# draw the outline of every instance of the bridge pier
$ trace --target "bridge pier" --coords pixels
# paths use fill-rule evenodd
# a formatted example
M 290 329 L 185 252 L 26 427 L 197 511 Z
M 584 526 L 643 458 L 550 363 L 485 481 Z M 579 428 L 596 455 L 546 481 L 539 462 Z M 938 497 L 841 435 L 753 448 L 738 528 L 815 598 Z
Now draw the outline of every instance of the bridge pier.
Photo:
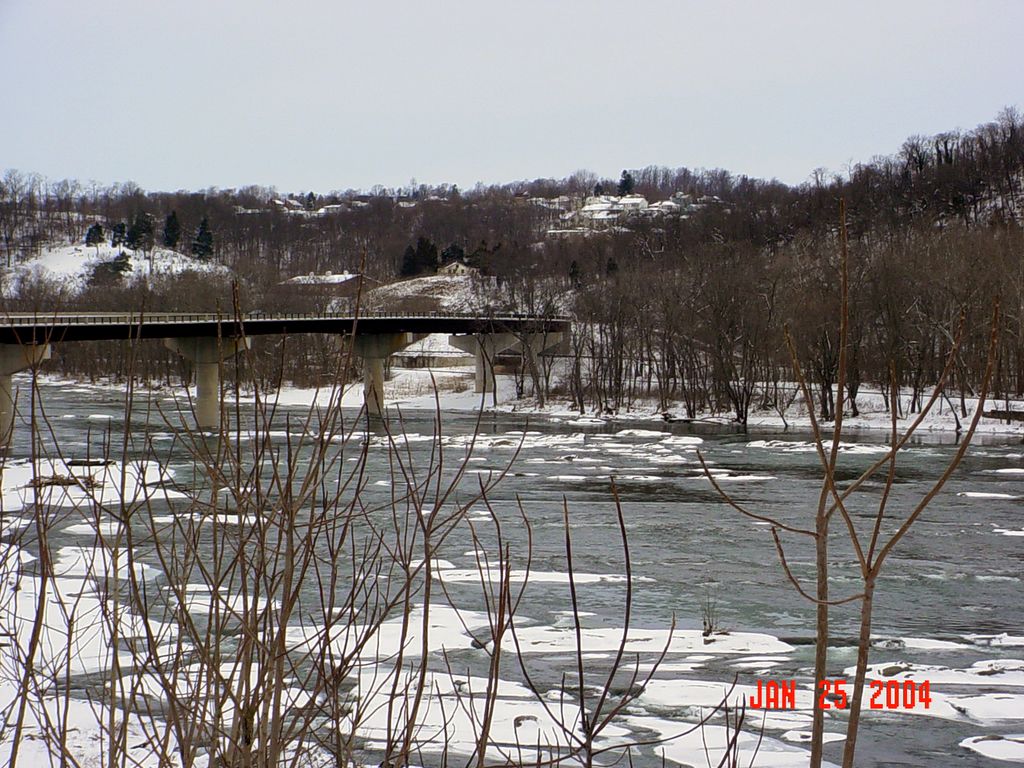
M 32 344 L 28 345 L 0 344 L 0 444 L 6 445 L 12 437 L 16 416 L 16 399 L 13 388 L 12 379 L 13 374 L 33 367 L 52 357 L 50 344 Z
M 362 359 L 364 404 L 370 417 L 379 419 L 384 417 L 384 374 L 385 362 L 390 355 L 408 346 L 424 336 L 424 334 L 404 333 L 386 333 L 382 334 L 360 334 L 353 339 L 353 352 Z
M 220 384 L 220 370 L 224 360 L 250 348 L 250 341 L 248 337 L 225 338 L 203 337 L 190 337 L 186 338 L 164 338 L 165 346 L 193 363 L 196 374 L 197 395 L 194 406 L 196 424 L 199 429 L 216 431 L 220 428 L 222 417 L 222 408 Z
M 495 358 L 501 353 L 515 345 L 518 337 L 511 333 L 491 333 L 472 335 L 453 335 L 449 337 L 449 342 L 452 346 L 474 355 L 475 375 L 475 393 L 494 392 L 496 387 L 493 367 Z
M 16 415 L 10 376 L 49 357 L 50 342 L 163 339 L 166 346 L 195 363 L 197 382 L 195 413 L 197 424 L 202 429 L 218 429 L 221 422 L 220 367 L 225 359 L 249 347 L 249 336 L 309 333 L 332 334 L 352 338 L 353 351 L 362 356 L 364 372 L 364 396 L 369 416 L 380 416 L 384 409 L 384 366 L 389 355 L 430 333 L 452 333 L 452 344 L 473 354 L 476 362 L 475 380 L 477 392 L 494 391 L 493 361 L 498 354 L 512 347 L 525 335 L 566 333 L 572 328 L 569 318 L 517 314 L 437 313 L 413 315 L 268 314 L 259 312 L 232 317 L 216 313 L 80 313 L 9 313 L 0 324 L 0 440 L 9 435 Z M 535 350 L 532 341 L 527 341 L 529 355 L 551 349 L 546 342 Z

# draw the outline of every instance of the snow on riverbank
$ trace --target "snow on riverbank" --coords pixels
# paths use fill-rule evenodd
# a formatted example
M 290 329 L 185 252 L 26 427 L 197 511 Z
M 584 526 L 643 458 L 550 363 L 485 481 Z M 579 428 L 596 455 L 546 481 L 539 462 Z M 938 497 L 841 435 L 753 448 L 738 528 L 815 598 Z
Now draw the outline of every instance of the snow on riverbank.
M 663 411 L 654 400 L 636 401 L 630 408 L 613 414 L 587 412 L 582 414 L 562 397 L 550 397 L 542 409 L 534 398 L 517 398 L 517 381 L 514 375 L 498 374 L 496 394 L 474 392 L 473 369 L 467 366 L 430 369 L 392 367 L 390 378 L 385 383 L 385 405 L 391 410 L 472 413 L 480 410 L 527 415 L 577 427 L 598 427 L 618 423 L 685 421 L 682 405 L 675 404 Z M 363 403 L 363 384 L 356 380 L 341 387 L 300 387 L 285 385 L 278 390 L 261 393 L 266 402 L 289 408 L 318 407 L 340 404 L 343 408 L 359 409 Z M 861 414 L 855 418 L 847 415 L 842 423 L 846 436 L 862 432 L 890 432 L 891 421 L 879 392 L 863 389 L 858 398 Z M 785 412 L 785 419 L 776 412 L 752 411 L 747 424 L 749 432 L 806 431 L 810 429 L 810 419 L 802 403 L 796 402 Z M 918 433 L 955 434 L 958 423 L 965 430 L 973 415 L 976 399 L 966 398 L 967 416 L 952 412 L 948 403 L 940 401 L 918 428 Z M 978 434 L 1024 439 L 1024 422 L 1011 422 L 983 417 L 978 424 Z M 82 391 L 123 391 L 123 385 L 109 382 L 89 384 L 43 373 L 39 379 L 44 384 L 75 388 Z M 150 390 L 154 396 L 163 396 L 186 412 L 196 391 L 158 386 Z M 790 452 L 814 451 L 813 443 L 770 440 L 750 446 Z M 736 422 L 728 413 L 705 413 L 690 421 L 707 425 L 735 426 Z M 918 416 L 909 412 L 909 397 L 905 397 L 904 416 L 897 420 L 897 428 L 903 432 Z M 988 401 L 984 407 L 1024 411 L 1024 402 Z M 868 453 L 882 449 L 848 442 L 843 449 L 852 453 Z M 15 375 L 15 385 L 27 386 L 27 374 Z M 820 423 L 825 439 L 831 435 L 832 423 Z M 244 393 L 238 399 L 243 403 L 253 403 L 252 396 Z M 649 429 L 660 434 L 661 429 Z

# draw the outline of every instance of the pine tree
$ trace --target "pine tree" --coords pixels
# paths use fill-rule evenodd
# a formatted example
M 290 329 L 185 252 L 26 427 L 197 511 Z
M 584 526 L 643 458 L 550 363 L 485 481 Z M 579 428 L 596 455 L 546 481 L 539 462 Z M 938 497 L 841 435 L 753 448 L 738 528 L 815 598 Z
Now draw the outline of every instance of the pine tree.
M 635 185 L 634 180 L 631 174 L 628 170 L 623 170 L 620 179 L 618 186 L 618 196 L 623 196 L 632 194 Z
M 418 270 L 417 274 L 426 273 L 432 274 L 437 272 L 439 264 L 439 259 L 437 247 L 432 241 L 422 236 L 418 238 L 416 249 L 416 262 Z
M 93 286 L 108 286 L 118 284 L 123 281 L 124 276 L 132 269 L 130 259 L 125 252 L 121 251 L 114 259 L 97 264 L 93 267 L 88 283 Z
M 166 217 L 163 232 L 163 245 L 168 248 L 175 249 L 179 243 L 181 232 L 181 226 L 175 211 L 173 211 Z
M 192 255 L 196 258 L 205 260 L 210 258 L 213 254 L 214 238 L 208 220 L 205 216 L 201 221 L 194 238 L 192 242 Z
M 104 242 L 104 233 L 102 225 L 97 222 L 90 226 L 85 237 L 85 242 L 87 246 L 94 246 L 98 252 L 100 244 Z
M 128 229 L 125 244 L 130 248 L 134 250 L 141 250 L 145 252 L 151 251 L 155 243 L 155 236 L 153 218 L 148 214 L 140 211 L 136 215 L 133 220 L 131 225 Z
M 439 258 L 437 246 L 428 238 L 420 235 L 415 246 L 409 245 L 404 252 L 400 274 L 405 277 L 412 277 L 426 273 L 435 274 L 439 265 Z
M 572 288 L 576 289 L 580 288 L 582 273 L 576 260 L 573 260 L 570 265 L 569 270 L 569 277 Z
M 463 248 L 456 243 L 451 243 L 441 254 L 441 264 L 446 265 L 452 263 L 461 262 L 465 262 L 465 253 Z
M 125 243 L 127 238 L 127 228 L 124 222 L 116 222 L 111 229 L 111 245 L 115 248 Z
M 404 252 L 400 271 L 400 275 L 404 277 L 414 277 L 417 273 L 416 256 L 415 251 L 412 245 L 408 245 Z

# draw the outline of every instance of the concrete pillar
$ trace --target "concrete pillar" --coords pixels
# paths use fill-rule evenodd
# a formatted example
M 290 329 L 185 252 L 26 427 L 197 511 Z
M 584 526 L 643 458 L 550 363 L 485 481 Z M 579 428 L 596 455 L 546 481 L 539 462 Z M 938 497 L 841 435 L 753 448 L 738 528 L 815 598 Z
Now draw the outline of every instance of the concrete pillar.
M 371 416 L 379 418 L 384 415 L 384 384 L 385 358 L 363 356 L 363 398 L 367 411 Z
M 353 352 L 362 359 L 364 402 L 368 415 L 373 418 L 383 418 L 385 412 L 384 403 L 384 369 L 387 358 L 392 354 L 408 346 L 424 336 L 424 335 L 408 333 L 393 333 L 389 334 L 358 334 L 353 341 Z
M 225 339 L 212 337 L 190 337 L 164 339 L 165 346 L 193 363 L 195 369 L 197 392 L 194 408 L 197 428 L 204 430 L 219 430 L 222 419 L 222 407 L 220 387 L 220 368 L 225 359 L 250 348 L 250 339 L 246 337 Z
M 514 334 L 508 333 L 455 336 L 449 336 L 449 343 L 453 346 L 474 355 L 475 375 L 475 393 L 494 392 L 496 387 L 493 370 L 494 361 L 497 356 L 514 345 L 517 340 Z
M 6 445 L 12 438 L 16 417 L 16 398 L 13 390 L 12 375 L 35 366 L 51 357 L 51 348 L 49 344 L 36 345 L 1 344 L 0 349 L 0 443 Z

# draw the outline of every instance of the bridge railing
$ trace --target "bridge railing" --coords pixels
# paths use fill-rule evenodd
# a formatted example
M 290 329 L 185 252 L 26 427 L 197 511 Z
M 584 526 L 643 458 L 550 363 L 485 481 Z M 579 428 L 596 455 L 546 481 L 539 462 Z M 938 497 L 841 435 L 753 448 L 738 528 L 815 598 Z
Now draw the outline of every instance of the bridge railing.
M 524 320 L 555 322 L 570 322 L 571 318 L 563 316 L 546 316 L 528 313 L 484 313 L 445 311 L 423 313 L 398 313 L 383 311 L 364 311 L 357 314 L 351 313 L 322 312 L 314 313 L 270 313 L 259 311 L 245 313 L 239 317 L 234 315 L 213 313 L 168 313 L 164 312 L 142 313 L 13 313 L 0 317 L 0 325 L 17 326 L 85 325 L 159 323 L 225 323 L 271 321 L 305 320 L 416 319 L 461 319 L 485 321 Z

